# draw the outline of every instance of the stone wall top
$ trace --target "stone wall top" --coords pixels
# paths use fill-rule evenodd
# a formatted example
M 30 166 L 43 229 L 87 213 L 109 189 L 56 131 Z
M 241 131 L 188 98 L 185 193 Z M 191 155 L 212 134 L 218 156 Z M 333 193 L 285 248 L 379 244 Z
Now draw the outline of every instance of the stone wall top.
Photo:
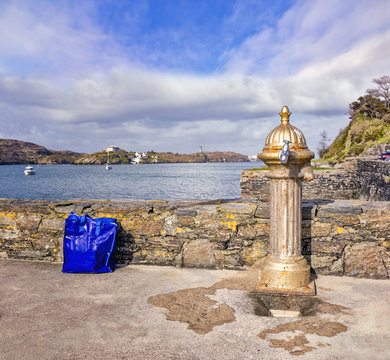
M 390 161 L 366 160 L 359 158 L 349 158 L 344 162 L 344 167 L 330 170 L 314 170 L 315 178 L 309 182 L 303 182 L 303 188 L 302 193 L 303 199 L 341 200 L 356 199 L 360 199 L 378 201 L 390 201 Z M 269 181 L 267 177 L 268 170 L 263 170 L 253 171 L 247 170 L 242 172 L 240 185 L 242 198 L 252 198 L 269 202 Z
M 240 199 L 234 200 L 184 201 L 108 201 L 81 199 L 60 202 L 11 200 L 1 199 L 0 204 L 0 258 L 45 261 L 62 261 L 62 244 L 65 218 L 73 211 L 79 215 L 87 214 L 93 217 L 115 217 L 120 225 L 117 238 L 116 261 L 120 264 L 142 264 L 235 269 L 243 268 L 266 256 L 269 249 L 269 204 L 261 201 Z M 302 252 L 317 273 L 386 278 L 390 276 L 390 202 L 370 202 L 359 200 L 339 200 L 335 201 L 302 201 Z

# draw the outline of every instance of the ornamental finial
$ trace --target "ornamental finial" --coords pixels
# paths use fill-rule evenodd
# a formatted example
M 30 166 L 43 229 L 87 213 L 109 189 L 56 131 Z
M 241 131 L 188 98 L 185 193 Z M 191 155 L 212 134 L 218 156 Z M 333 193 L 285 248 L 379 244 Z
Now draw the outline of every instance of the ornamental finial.
M 291 115 L 291 111 L 290 113 L 289 110 L 287 106 L 284 106 L 279 114 L 281 116 L 281 120 L 282 124 L 286 124 L 289 123 L 289 116 Z

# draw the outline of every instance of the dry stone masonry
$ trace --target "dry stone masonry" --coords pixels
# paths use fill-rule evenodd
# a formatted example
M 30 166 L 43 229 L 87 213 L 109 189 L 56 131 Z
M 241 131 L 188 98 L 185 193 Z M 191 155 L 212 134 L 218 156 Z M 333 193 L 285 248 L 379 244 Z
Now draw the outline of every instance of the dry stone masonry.
M 61 262 L 64 220 L 72 210 L 79 215 L 88 214 L 93 217 L 116 217 L 120 226 L 117 239 L 116 259 L 119 264 L 146 264 L 195 267 L 237 269 L 252 265 L 256 261 L 265 257 L 269 250 L 269 204 L 256 200 L 245 200 L 227 201 L 223 200 L 170 202 L 164 201 L 125 202 L 86 200 L 62 202 L 7 200 L 1 199 L 0 204 L 0 258 L 12 259 Z M 338 200 L 334 201 L 304 201 L 302 207 L 302 231 L 303 253 L 317 274 L 330 274 L 377 278 L 390 278 L 390 202 L 369 202 L 361 200 Z
M 315 177 L 312 181 L 303 183 L 303 188 L 302 193 L 303 199 L 314 199 L 331 200 L 342 199 L 346 200 L 353 199 L 361 199 L 377 201 L 390 201 L 390 161 L 366 160 L 358 158 L 349 158 L 344 163 L 344 167 L 331 170 L 314 170 Z M 241 179 L 241 198 L 252 198 L 268 202 L 270 193 L 269 188 L 269 180 L 266 175 L 268 171 L 264 170 L 254 171 L 248 171 L 242 172 Z

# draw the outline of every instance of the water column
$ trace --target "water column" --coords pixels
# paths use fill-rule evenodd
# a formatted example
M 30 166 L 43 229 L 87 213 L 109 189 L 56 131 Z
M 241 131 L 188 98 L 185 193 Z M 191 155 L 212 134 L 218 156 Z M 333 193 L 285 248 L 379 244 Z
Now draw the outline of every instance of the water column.
M 301 213 L 302 191 L 302 180 L 310 181 L 313 177 L 313 173 L 310 163 L 315 154 L 308 149 L 305 138 L 301 131 L 289 123 L 290 114 L 288 107 L 284 106 L 281 111 L 281 124 L 270 132 L 266 139 L 265 146 L 259 157 L 269 167 L 270 189 L 270 248 L 270 254 L 264 261 L 258 286 L 257 291 L 273 293 L 286 292 L 301 294 L 314 295 L 314 288 L 310 287 L 310 267 L 301 252 Z

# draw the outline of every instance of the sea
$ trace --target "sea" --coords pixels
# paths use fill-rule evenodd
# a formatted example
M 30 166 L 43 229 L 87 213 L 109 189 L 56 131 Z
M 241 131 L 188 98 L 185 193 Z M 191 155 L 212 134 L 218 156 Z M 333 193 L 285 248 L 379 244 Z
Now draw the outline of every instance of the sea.
M 0 165 L 0 198 L 38 200 L 52 200 L 56 201 L 85 198 L 94 199 L 123 200 L 179 200 L 202 199 L 232 199 L 240 197 L 240 177 L 242 170 L 261 167 L 259 162 L 237 162 L 233 163 L 184 163 L 162 164 L 126 165 L 112 165 L 112 170 L 106 170 L 105 165 L 33 165 L 37 175 L 24 176 L 25 165 Z

